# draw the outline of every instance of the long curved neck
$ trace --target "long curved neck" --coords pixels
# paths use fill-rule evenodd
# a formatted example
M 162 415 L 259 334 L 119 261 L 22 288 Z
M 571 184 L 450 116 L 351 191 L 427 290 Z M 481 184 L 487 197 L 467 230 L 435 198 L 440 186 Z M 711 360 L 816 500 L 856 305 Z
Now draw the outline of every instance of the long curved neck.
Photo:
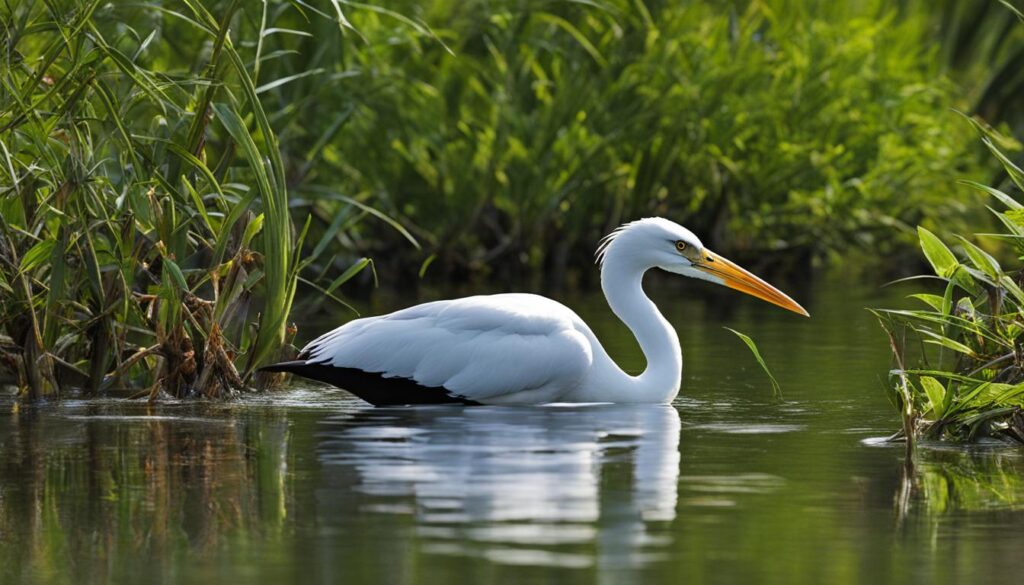
M 603 393 L 618 394 L 617 401 L 628 401 L 666 403 L 671 401 L 679 391 L 682 369 L 682 355 L 678 337 L 674 329 L 643 291 L 642 282 L 646 267 L 633 265 L 624 259 L 609 254 L 602 267 L 601 278 L 602 288 L 612 310 L 634 334 L 646 358 L 647 366 L 644 372 L 638 376 L 630 376 L 624 372 L 608 358 L 605 366 L 617 370 L 618 375 L 606 375 L 603 382 L 595 380 L 602 387 Z

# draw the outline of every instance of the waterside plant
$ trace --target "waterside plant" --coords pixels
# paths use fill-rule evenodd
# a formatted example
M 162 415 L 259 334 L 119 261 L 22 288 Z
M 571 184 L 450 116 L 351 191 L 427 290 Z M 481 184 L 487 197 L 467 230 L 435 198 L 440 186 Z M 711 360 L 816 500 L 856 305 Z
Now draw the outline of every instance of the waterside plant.
M 53 0 L 3 5 L 3 63 L 0 67 L 0 360 L 10 378 L 30 400 L 54 395 L 62 388 L 81 388 L 90 395 L 117 388 L 144 389 L 139 395 L 216 396 L 269 383 L 254 376 L 255 367 L 277 358 L 290 333 L 287 321 L 301 271 L 316 255 L 299 256 L 313 213 L 298 232 L 292 224 L 288 191 L 297 164 L 283 158 L 274 122 L 283 112 L 265 105 L 273 91 L 295 77 L 274 66 L 290 54 L 282 38 L 299 32 L 272 27 L 265 2 L 261 19 L 251 20 L 238 1 L 216 3 L 216 12 L 199 0 L 141 5 Z M 319 250 L 335 238 L 337 227 L 323 232 Z M 303 164 L 316 160 L 316 152 L 305 151 Z
M 993 187 L 966 180 L 965 184 L 994 198 L 999 209 L 990 208 L 1002 228 L 998 233 L 982 234 L 976 239 L 958 236 L 944 240 L 924 227 L 918 227 L 920 246 L 935 275 L 922 277 L 942 285 L 933 292 L 922 292 L 910 295 L 926 307 L 913 310 L 873 309 L 889 339 L 896 365 L 891 374 L 894 402 L 901 414 L 904 426 L 898 435 L 910 439 L 941 439 L 963 442 L 989 437 L 1024 443 L 1024 272 L 1018 263 L 1024 259 L 1024 205 L 1006 191 L 1024 191 L 1024 171 L 1005 155 L 1000 145 L 1013 142 L 978 123 L 984 143 L 1006 171 L 1007 186 Z M 1006 267 L 998 258 L 1012 255 L 1014 267 Z M 991 252 L 977 242 L 983 239 L 990 245 Z

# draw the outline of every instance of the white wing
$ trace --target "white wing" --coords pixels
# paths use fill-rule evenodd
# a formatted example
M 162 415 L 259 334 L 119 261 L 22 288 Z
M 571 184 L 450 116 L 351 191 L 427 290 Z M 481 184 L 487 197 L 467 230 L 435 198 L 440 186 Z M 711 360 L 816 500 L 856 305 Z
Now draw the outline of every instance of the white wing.
M 535 402 L 553 401 L 579 384 L 592 361 L 592 346 L 581 330 L 582 322 L 569 308 L 544 297 L 527 294 L 500 294 L 426 303 L 382 316 L 355 320 L 316 339 L 304 348 L 301 356 L 310 362 L 410 379 L 424 386 L 442 387 L 455 394 L 479 402 Z

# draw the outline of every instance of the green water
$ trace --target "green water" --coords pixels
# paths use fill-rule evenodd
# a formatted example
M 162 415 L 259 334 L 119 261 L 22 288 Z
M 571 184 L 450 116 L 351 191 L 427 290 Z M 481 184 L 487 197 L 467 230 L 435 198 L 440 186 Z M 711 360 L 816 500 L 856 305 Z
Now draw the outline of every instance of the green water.
M 902 447 L 874 442 L 899 426 L 881 383 L 890 364 L 884 338 L 863 307 L 895 302 L 900 293 L 830 283 L 794 293 L 814 315 L 810 321 L 728 293 L 699 286 L 709 297 L 685 300 L 691 289 L 657 278 L 648 288 L 681 333 L 686 363 L 681 397 L 671 406 L 443 407 L 374 410 L 338 391 L 299 384 L 288 391 L 221 404 L 65 400 L 60 404 L 11 412 L 12 397 L 0 398 L 0 583 L 253 583 L 577 583 L 958 583 L 1016 579 L 1024 555 L 1024 455 L 1015 449 L 987 445 L 966 450 L 935 445 L 920 451 L 913 469 L 905 468 Z M 627 370 L 644 366 L 635 344 L 598 297 L 566 298 L 594 328 Z M 773 400 L 769 383 L 740 341 L 720 326 L 728 325 L 754 336 L 783 387 L 784 401 Z M 320 316 L 306 321 L 303 331 L 312 335 L 330 321 Z M 383 306 L 403 305 L 413 299 L 389 299 Z

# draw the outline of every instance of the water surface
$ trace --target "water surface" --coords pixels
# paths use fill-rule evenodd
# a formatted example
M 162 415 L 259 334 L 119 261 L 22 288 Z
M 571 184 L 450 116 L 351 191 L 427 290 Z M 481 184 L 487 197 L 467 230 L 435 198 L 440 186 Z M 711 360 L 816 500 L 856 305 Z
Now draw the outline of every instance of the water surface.
M 877 442 L 898 426 L 883 385 L 889 359 L 883 337 L 863 307 L 896 302 L 900 293 L 829 284 L 797 292 L 814 317 L 810 321 L 727 293 L 680 301 L 690 290 L 654 280 L 654 296 L 681 333 L 685 366 L 682 396 L 671 406 L 612 406 L 370 408 L 342 391 L 301 384 L 277 394 L 245 397 L 230 404 L 66 400 L 58 404 L 12 412 L 10 396 L 0 401 L 0 583 L 184 582 L 435 583 L 486 582 L 531 583 L 957 583 L 1015 576 L 1024 558 L 1024 455 L 999 445 L 956 449 L 935 445 L 921 452 L 913 469 L 905 467 L 901 446 Z M 628 370 L 644 367 L 636 345 L 597 296 L 567 298 Z M 769 383 L 745 348 L 722 324 L 753 335 L 783 387 L 783 400 L 773 399 Z M 303 329 L 311 334 L 327 320 L 320 315 Z M 413 300 L 390 299 L 371 313 Z

